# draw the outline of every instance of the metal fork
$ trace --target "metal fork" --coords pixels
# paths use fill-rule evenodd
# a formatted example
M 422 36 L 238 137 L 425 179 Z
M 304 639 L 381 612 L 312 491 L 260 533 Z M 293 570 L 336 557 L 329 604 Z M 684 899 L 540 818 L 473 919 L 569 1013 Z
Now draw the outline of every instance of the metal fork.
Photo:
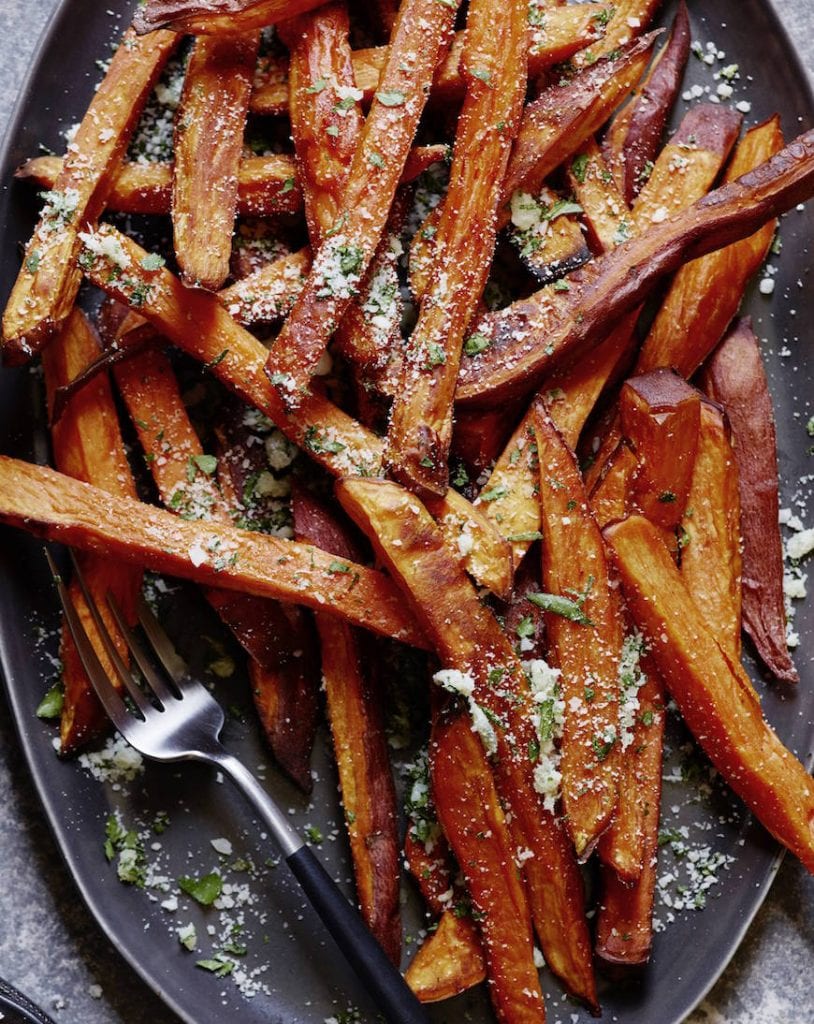
M 224 772 L 235 782 L 269 828 L 294 876 L 340 949 L 391 1024 L 429 1024 L 426 1012 L 370 931 L 273 800 L 246 767 L 220 744 L 219 735 L 224 723 L 224 711 L 200 682 L 191 677 L 165 632 L 142 598 L 136 610 L 145 635 L 169 677 L 165 678 L 156 670 L 142 645 L 129 628 L 111 594 L 108 603 L 148 689 L 139 686 L 129 668 L 121 659 L 71 551 L 74 572 L 103 644 L 130 703 L 115 688 L 101 664 L 48 548 L 44 549 L 72 637 L 91 684 L 114 726 L 134 748 L 150 759 L 166 762 L 189 760 L 208 762 Z

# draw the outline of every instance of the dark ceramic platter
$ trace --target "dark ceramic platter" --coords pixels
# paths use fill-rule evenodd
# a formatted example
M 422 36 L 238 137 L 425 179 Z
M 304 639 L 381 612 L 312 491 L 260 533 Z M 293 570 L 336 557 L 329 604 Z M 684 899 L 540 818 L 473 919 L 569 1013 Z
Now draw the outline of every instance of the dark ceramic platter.
M 148 766 L 144 776 L 120 793 L 93 780 L 76 765 L 59 762 L 52 747 L 53 728 L 34 716 L 50 672 L 46 657 L 56 649 L 54 633 L 59 621 L 39 544 L 18 532 L 0 530 L 0 651 L 9 700 L 43 806 L 78 888 L 107 935 L 137 972 L 184 1020 L 204 1024 L 237 1015 L 243 1022 L 320 1022 L 352 1003 L 367 1021 L 376 1013 L 282 871 L 265 869 L 251 886 L 267 920 L 250 915 L 247 966 L 270 965 L 262 977 L 269 990 L 247 1001 L 230 982 L 198 971 L 170 929 L 193 918 L 201 935 L 208 916 L 185 905 L 174 919 L 137 889 L 122 885 L 102 855 L 104 820 L 117 807 L 127 822 L 149 822 L 158 810 L 168 810 L 173 825 L 161 836 L 163 857 L 172 875 L 208 870 L 216 861 L 208 840 L 228 836 L 238 854 L 251 855 L 260 865 L 269 854 L 252 819 L 235 794 L 204 769 Z M 779 862 L 778 848 L 738 804 L 716 790 L 700 802 L 685 784 L 666 783 L 665 802 L 671 826 L 685 823 L 713 848 L 736 858 L 710 895 L 707 911 L 681 913 L 656 939 L 652 964 L 637 980 L 601 984 L 606 1019 L 625 1024 L 678 1024 L 704 996 L 732 955 L 769 888 Z M 41 44 L 7 137 L 2 158 L 0 299 L 4 302 L 19 266 L 16 245 L 29 237 L 37 207 L 29 188 L 11 183 L 12 170 L 42 144 L 61 152 L 60 132 L 82 115 L 98 75 L 94 61 L 106 55 L 132 5 L 124 0 L 64 0 Z M 814 238 L 814 207 L 785 217 L 774 297 L 770 301 L 753 291 L 746 305 L 762 338 L 776 403 L 784 506 L 794 501 L 802 475 L 813 471 L 804 426 L 812 411 L 814 360 L 807 328 L 813 317 L 808 246 Z M 814 106 L 807 80 L 792 46 L 767 4 L 758 0 L 692 2 L 693 39 L 712 40 L 755 81 L 736 95 L 752 102 L 747 125 L 780 111 L 788 137 L 813 126 Z M 803 759 L 811 759 L 814 706 L 814 600 L 798 609 L 800 688 L 793 690 L 759 681 L 766 713 L 786 743 Z M 27 370 L 0 372 L 0 447 L 3 452 L 38 462 L 46 457 L 38 377 Z M 335 773 L 321 737 L 314 765 L 318 780 L 312 805 L 269 769 L 266 782 L 301 825 L 315 824 L 327 835 L 338 816 Z M 167 626 L 192 658 L 201 651 L 200 637 L 218 630 L 191 588 L 181 587 L 167 604 Z M 253 766 L 269 763 L 249 713 L 226 724 L 225 743 Z M 435 1021 L 491 1020 L 482 990 L 430 1011 Z M 565 1001 L 553 979 L 546 978 L 550 1021 L 589 1021 L 586 1011 Z M 322 846 L 322 856 L 337 878 L 348 883 L 348 846 L 339 838 Z M 417 900 L 406 886 L 405 935 L 414 935 L 421 924 Z M 712 83 L 711 73 L 691 57 L 687 83 Z M 232 680 L 224 700 L 246 704 L 246 685 Z M 672 726 L 673 768 L 679 764 L 682 733 Z M 786 344 L 793 354 L 779 357 Z

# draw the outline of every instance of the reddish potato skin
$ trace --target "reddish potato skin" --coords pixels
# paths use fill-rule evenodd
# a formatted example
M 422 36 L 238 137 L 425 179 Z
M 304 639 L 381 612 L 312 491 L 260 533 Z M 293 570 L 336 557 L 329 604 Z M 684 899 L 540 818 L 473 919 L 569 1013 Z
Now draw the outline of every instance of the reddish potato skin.
M 619 185 L 627 203 L 632 204 L 643 186 L 645 165 L 655 159 L 667 119 L 678 95 L 690 48 L 690 27 L 686 3 L 681 0 L 668 41 L 656 57 L 639 93 L 611 124 L 605 142 L 606 157 L 620 178 Z
M 744 628 L 751 638 L 762 661 L 777 678 L 789 682 L 797 682 L 799 678 L 788 651 L 783 586 L 783 554 L 778 518 L 779 509 L 776 435 L 773 409 L 758 342 L 748 317 L 738 322 L 705 366 L 702 376 L 705 391 L 725 408 L 733 433 L 733 445 L 738 467 L 743 547 L 742 611 Z
M 654 526 L 638 515 L 606 528 L 604 535 L 618 569 L 630 614 L 649 642 L 651 656 L 668 689 L 678 705 L 685 722 L 724 779 L 774 837 L 798 857 L 809 872 L 814 873 L 814 781 L 800 762 L 785 748 L 764 718 L 745 670 L 719 646 L 689 594 L 672 559 Z

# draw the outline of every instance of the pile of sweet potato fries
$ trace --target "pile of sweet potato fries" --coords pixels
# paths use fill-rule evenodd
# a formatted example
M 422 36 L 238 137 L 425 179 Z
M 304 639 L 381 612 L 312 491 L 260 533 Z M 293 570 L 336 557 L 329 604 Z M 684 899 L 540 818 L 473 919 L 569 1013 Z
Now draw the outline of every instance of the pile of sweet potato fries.
M 42 355 L 56 470 L 0 457 L 0 519 L 75 546 L 103 615 L 109 590 L 131 618 L 145 568 L 194 580 L 245 649 L 259 717 L 276 761 L 304 790 L 311 787 L 309 760 L 323 679 L 360 904 L 368 923 L 395 961 L 400 958 L 399 865 L 405 859 L 436 923 L 406 973 L 422 1000 L 443 1000 L 487 978 L 497 1018 L 511 1024 L 545 1020 L 534 942 L 568 992 L 598 1010 L 593 961 L 639 966 L 650 956 L 666 702 L 670 696 L 715 767 L 768 830 L 814 872 L 814 783 L 769 727 L 741 660 L 741 628 L 777 680 L 797 680 L 787 648 L 773 415 L 757 339 L 737 309 L 772 241 L 778 216 L 814 194 L 814 133 L 785 145 L 777 117 L 741 133 L 742 116 L 726 104 L 695 104 L 662 144 L 691 44 L 684 3 L 668 33 L 648 32 L 658 0 L 562 5 L 555 0 L 376 0 L 354 25 L 342 0 L 147 0 L 128 29 L 64 157 L 34 157 L 18 173 L 48 190 L 3 317 L 3 360 L 16 365 Z M 432 710 L 428 781 L 416 780 L 412 816 L 402 843 L 383 721 L 381 677 L 392 638 L 425 651 Z M 249 489 L 282 487 L 243 428 L 248 409 L 265 417 L 302 453 L 290 478 L 294 539 L 251 527 Z M 127 151 L 147 100 L 179 46 L 188 50 L 170 163 L 134 162 Z M 106 727 L 68 633 L 63 636 L 62 752 L 75 752 Z M 231 394 L 206 452 L 181 395 L 173 349 L 195 360 Z M 150 252 L 112 224 L 118 212 L 171 218 L 174 254 Z M 126 407 L 163 508 L 140 499 L 120 432 L 119 407 Z M 289 127 L 294 146 L 253 152 L 245 143 L 247 125 L 261 117 Z M 233 244 L 246 221 L 269 238 L 300 239 L 245 261 Z M 603 879 L 594 928 L 589 930 L 580 864 L 596 855 Z M 416 178 L 445 162 L 449 179 L 436 205 L 415 205 Z M 108 295 L 94 324 L 76 303 L 93 286 Z M 74 594 L 103 665 L 108 663 L 78 588 Z M 659 312 L 642 317 L 643 303 L 666 282 Z M 406 260 L 399 239 L 419 211 Z M 501 280 L 513 292 L 496 305 Z

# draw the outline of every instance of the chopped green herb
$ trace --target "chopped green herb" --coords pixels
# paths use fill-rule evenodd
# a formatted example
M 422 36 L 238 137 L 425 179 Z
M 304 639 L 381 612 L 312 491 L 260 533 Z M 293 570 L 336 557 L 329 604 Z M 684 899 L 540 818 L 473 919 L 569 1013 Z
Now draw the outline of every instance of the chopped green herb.
M 589 160 L 588 155 L 583 153 L 574 158 L 571 165 L 571 170 L 576 180 L 581 184 L 585 183 Z
M 314 84 L 306 89 L 306 93 L 313 94 L 319 93 L 322 91 L 328 86 L 328 80 L 324 78 L 320 78 L 314 82 Z
M 149 253 L 141 259 L 140 264 L 143 269 L 149 271 L 157 271 L 161 269 L 165 266 L 165 260 L 160 254 L 154 253 Z
M 498 500 L 507 494 L 508 490 L 505 486 L 496 486 L 484 492 L 479 496 L 482 501 L 490 502 Z
M 189 876 L 185 876 L 178 879 L 178 885 L 182 891 L 204 906 L 210 906 L 221 893 L 222 885 L 222 879 L 219 873 L 212 872 L 197 879 Z
M 524 616 L 520 621 L 516 627 L 516 633 L 519 638 L 522 639 L 532 638 L 535 633 L 535 625 L 532 616 Z
M 395 90 L 389 91 L 378 91 L 375 98 L 383 105 L 387 107 L 396 107 L 404 104 L 406 97 L 401 91 Z
M 475 332 L 468 337 L 464 345 L 464 351 L 466 355 L 471 356 L 477 355 L 489 348 L 492 343 L 492 339 L 483 334 Z
M 284 194 L 294 190 L 296 186 L 296 180 L 293 176 L 285 179 L 280 190 L 281 194 Z
M 61 683 L 56 683 L 48 690 L 36 709 L 36 716 L 42 719 L 54 719 L 59 717 L 63 708 L 64 696 L 64 691 Z
M 332 574 L 345 574 L 350 572 L 350 566 L 343 562 L 336 560 L 330 563 L 327 571 Z

